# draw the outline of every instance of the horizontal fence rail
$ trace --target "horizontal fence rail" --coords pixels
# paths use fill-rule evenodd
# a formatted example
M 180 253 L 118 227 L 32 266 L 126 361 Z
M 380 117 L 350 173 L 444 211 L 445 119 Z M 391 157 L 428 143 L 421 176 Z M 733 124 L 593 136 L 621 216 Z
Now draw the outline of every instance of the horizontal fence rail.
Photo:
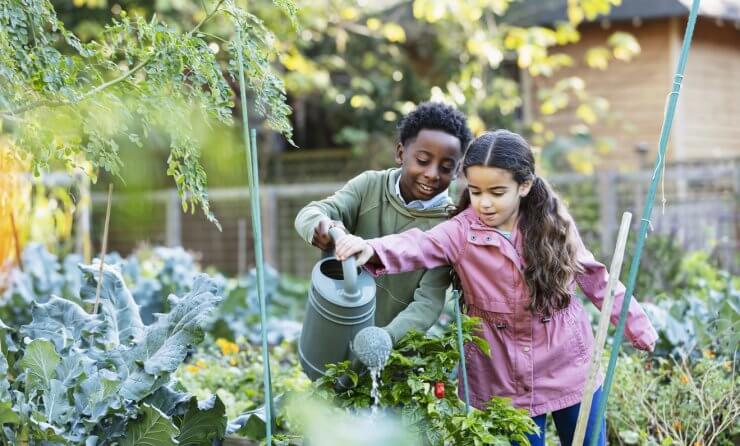
M 737 271 L 733 254 L 738 246 L 738 207 L 737 198 L 740 193 L 740 175 L 737 161 L 673 166 L 667 169 L 665 187 L 667 205 L 662 213 L 659 193 L 652 221 L 654 233 L 673 235 L 686 249 L 708 249 L 715 253 L 726 268 Z M 223 227 L 222 233 L 199 215 L 182 214 L 178 195 L 172 190 L 132 195 L 118 194 L 114 200 L 121 205 L 128 201 L 151 201 L 153 210 L 151 216 L 160 222 L 149 221 L 143 226 L 158 227 L 145 241 L 183 246 L 201 254 L 201 261 L 227 272 L 241 272 L 254 263 L 249 248 L 252 244 L 248 210 L 242 205 L 250 195 L 246 187 L 233 188 L 211 189 L 209 193 L 212 207 Z M 633 211 L 639 223 L 645 184 L 652 175 L 651 171 L 624 173 L 606 171 L 593 175 L 565 174 L 549 176 L 548 180 L 567 204 L 587 242 L 603 260 L 613 245 L 618 227 L 618 215 L 624 211 Z M 285 273 L 307 277 L 319 255 L 318 251 L 300 239 L 293 228 L 293 220 L 298 211 L 307 203 L 330 195 L 343 186 L 342 182 L 269 185 L 261 187 L 265 251 L 266 261 Z M 97 221 L 106 194 L 94 193 L 92 198 Z M 136 241 L 129 237 L 122 241 L 122 250 L 133 249 Z M 111 238 L 112 246 L 116 246 L 116 238 Z
M 212 209 L 222 226 L 221 232 L 197 211 L 193 214 L 183 213 L 178 194 L 174 189 L 136 193 L 114 192 L 109 247 L 126 255 L 141 243 L 181 246 L 198 254 L 203 265 L 211 265 L 227 273 L 242 273 L 254 265 L 249 208 L 245 205 L 251 192 L 245 187 L 209 189 L 209 196 Z M 671 165 L 666 170 L 664 187 L 667 202 L 663 213 L 659 189 L 651 222 L 654 234 L 670 235 L 683 247 L 690 250 L 704 249 L 713 254 L 725 268 L 738 273 L 737 254 L 740 244 L 740 160 Z M 646 184 L 652 176 L 652 171 L 622 172 L 605 171 L 592 175 L 568 174 L 551 175 L 547 178 L 574 216 L 584 240 L 601 260 L 608 258 L 615 239 L 621 212 L 628 211 L 635 215 L 634 223 L 640 221 Z M 315 248 L 305 243 L 295 232 L 293 222 L 298 211 L 309 202 L 329 196 L 342 187 L 344 182 L 266 184 L 261 187 L 263 238 L 266 262 L 284 273 L 307 277 L 320 254 Z M 92 233 L 94 246 L 99 246 L 106 197 L 105 193 L 93 192 L 88 200 L 78 203 L 77 231 Z M 74 186 L 87 193 L 89 186 L 77 176 L 54 174 L 33 180 L 49 185 Z M 79 249 L 83 245 L 79 239 L 75 246 Z

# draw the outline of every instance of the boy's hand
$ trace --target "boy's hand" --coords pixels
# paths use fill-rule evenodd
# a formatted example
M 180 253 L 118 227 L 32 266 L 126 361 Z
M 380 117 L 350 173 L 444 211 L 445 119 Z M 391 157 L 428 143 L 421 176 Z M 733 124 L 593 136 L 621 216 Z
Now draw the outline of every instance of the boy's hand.
M 363 238 L 348 234 L 338 240 L 335 247 L 335 253 L 338 260 L 343 261 L 352 256 L 357 255 L 357 266 L 365 265 L 375 254 L 374 249 Z
M 315 246 L 324 251 L 330 251 L 334 246 L 334 242 L 329 233 L 329 229 L 333 227 L 340 227 L 345 233 L 348 232 L 341 221 L 331 220 L 327 218 L 320 221 L 315 228 L 312 243 Z

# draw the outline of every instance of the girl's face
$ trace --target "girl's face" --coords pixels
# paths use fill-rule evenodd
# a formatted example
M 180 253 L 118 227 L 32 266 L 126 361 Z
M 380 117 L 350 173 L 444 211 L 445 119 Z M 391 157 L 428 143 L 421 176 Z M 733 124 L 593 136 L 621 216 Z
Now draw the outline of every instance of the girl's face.
M 471 166 L 466 169 L 466 177 L 470 195 L 471 205 L 481 221 L 488 226 L 505 231 L 512 231 L 518 214 L 521 199 L 527 195 L 531 187 L 531 180 L 520 184 L 515 181 L 511 172 L 500 168 L 484 166 Z

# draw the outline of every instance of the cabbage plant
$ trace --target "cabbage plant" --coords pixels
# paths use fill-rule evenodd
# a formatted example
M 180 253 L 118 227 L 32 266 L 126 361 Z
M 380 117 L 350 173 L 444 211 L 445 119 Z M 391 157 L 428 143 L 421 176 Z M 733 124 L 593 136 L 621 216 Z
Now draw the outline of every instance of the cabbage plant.
M 167 313 L 158 313 L 148 326 L 142 320 L 138 306 L 116 266 L 104 266 L 98 314 L 90 314 L 85 309 L 95 298 L 99 265 L 84 265 L 78 300 L 52 295 L 43 302 L 33 302 L 30 323 L 19 327 L 10 327 L 0 321 L 0 339 L 2 343 L 0 359 L 0 441 L 4 444 L 55 445 L 149 444 L 164 445 L 210 445 L 214 439 L 223 437 L 227 422 L 223 404 L 216 398 L 201 403 L 184 391 L 174 379 L 174 371 L 183 363 L 193 347 L 203 340 L 203 327 L 221 299 L 214 281 L 203 273 L 195 277 L 189 291 L 180 296 L 169 295 Z

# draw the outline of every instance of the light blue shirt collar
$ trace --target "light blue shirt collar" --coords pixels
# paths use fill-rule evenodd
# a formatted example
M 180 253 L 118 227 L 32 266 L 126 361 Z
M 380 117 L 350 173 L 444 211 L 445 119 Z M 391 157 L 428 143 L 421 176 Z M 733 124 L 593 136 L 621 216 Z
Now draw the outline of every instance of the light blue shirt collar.
M 395 192 L 397 196 L 407 209 L 424 210 L 441 206 L 449 202 L 448 190 L 446 189 L 434 197 L 428 200 L 414 200 L 408 203 L 405 202 L 400 190 L 400 180 L 401 176 L 400 173 L 395 183 Z

